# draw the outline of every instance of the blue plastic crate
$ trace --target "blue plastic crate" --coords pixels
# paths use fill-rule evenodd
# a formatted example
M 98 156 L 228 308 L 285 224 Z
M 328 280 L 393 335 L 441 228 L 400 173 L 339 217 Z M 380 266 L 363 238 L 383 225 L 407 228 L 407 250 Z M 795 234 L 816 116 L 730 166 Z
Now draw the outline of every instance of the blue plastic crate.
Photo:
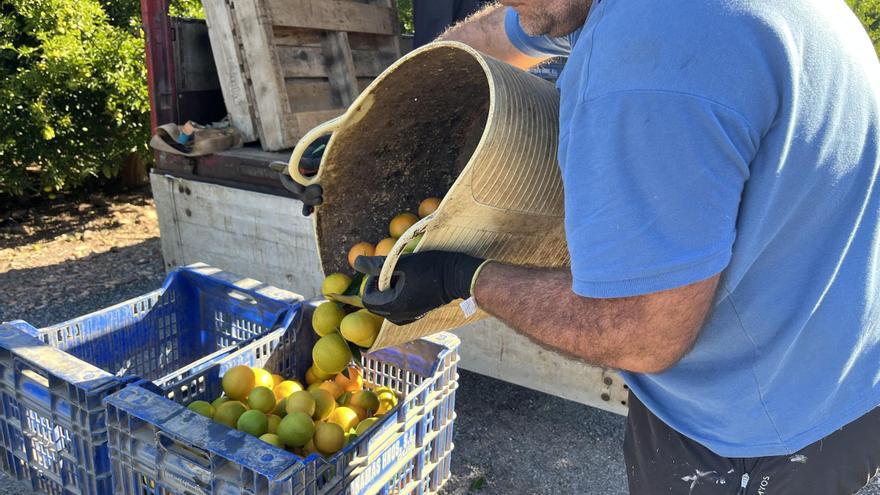
M 115 492 L 120 495 L 219 494 L 301 494 L 436 493 L 448 478 L 452 442 L 459 339 L 446 333 L 362 356 L 365 383 L 372 386 L 389 386 L 404 398 L 365 434 L 329 458 L 314 454 L 304 459 L 185 409 L 184 405 L 194 400 L 212 400 L 221 394 L 221 378 L 226 369 L 238 364 L 260 366 L 282 375 L 302 377 L 311 362 L 311 348 L 316 338 L 310 323 L 315 303 L 306 304 L 294 329 L 257 340 L 185 380 L 175 380 L 173 385 L 137 383 L 107 397 L 108 423 Z
M 255 339 L 289 328 L 297 317 L 302 297 L 200 264 L 176 270 L 167 277 L 162 289 L 100 311 L 40 330 L 21 321 L 0 325 L 0 467 L 18 479 L 29 481 L 34 489 L 51 494 L 113 494 L 107 440 L 106 409 L 102 402 L 107 395 L 138 379 L 156 380 L 167 385 L 206 368 Z

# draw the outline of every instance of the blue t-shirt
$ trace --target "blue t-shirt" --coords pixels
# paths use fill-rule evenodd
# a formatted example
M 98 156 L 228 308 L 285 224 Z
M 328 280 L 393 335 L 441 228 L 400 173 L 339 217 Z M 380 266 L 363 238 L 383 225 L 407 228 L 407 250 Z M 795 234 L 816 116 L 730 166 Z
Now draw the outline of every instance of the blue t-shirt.
M 566 231 L 572 262 L 573 290 L 584 297 L 603 298 L 640 295 L 686 285 L 723 272 L 714 307 L 693 348 L 679 363 L 661 374 L 624 374 L 631 389 L 657 416 L 678 431 L 725 457 L 750 457 L 788 454 L 813 443 L 880 404 L 880 186 L 877 182 L 880 139 L 880 64 L 862 26 L 841 0 L 597 0 L 583 28 L 558 40 L 524 35 L 512 10 L 505 25 L 510 39 L 525 54 L 570 56 L 557 85 L 561 93 L 559 160 L 565 187 Z

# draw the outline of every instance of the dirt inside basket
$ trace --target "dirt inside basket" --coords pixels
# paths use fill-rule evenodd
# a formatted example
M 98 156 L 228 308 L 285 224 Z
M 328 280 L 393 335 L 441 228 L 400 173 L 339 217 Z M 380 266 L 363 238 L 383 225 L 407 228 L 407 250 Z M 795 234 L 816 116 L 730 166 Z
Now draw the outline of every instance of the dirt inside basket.
M 387 77 L 375 90 L 375 101 L 361 120 L 338 132 L 324 159 L 322 181 L 325 204 L 319 209 L 317 226 L 320 252 L 325 273 L 341 271 L 353 273 L 347 262 L 347 252 L 352 245 L 361 241 L 375 243 L 388 236 L 388 223 L 395 214 L 407 211 L 415 213 L 421 200 L 431 196 L 441 197 L 448 191 L 471 157 L 483 134 L 489 111 L 489 86 L 484 70 L 472 56 L 458 49 L 445 48 L 431 51 L 408 61 Z

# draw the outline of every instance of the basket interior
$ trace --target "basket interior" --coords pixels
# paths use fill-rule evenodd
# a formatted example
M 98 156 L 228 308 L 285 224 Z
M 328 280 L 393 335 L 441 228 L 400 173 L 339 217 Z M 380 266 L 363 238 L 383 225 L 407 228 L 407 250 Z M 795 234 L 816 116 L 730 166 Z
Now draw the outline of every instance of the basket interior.
M 430 197 L 443 197 L 467 164 L 482 137 L 488 117 L 490 104 L 489 80 L 482 66 L 469 52 L 453 47 L 443 46 L 422 53 L 405 61 L 382 80 L 373 90 L 373 101 L 357 123 L 352 120 L 334 135 L 324 159 L 321 183 L 324 188 L 324 203 L 317 211 L 317 236 L 324 273 L 352 271 L 347 262 L 347 252 L 356 242 L 365 241 L 374 244 L 389 236 L 388 223 L 396 214 L 408 211 L 415 213 L 421 200 Z

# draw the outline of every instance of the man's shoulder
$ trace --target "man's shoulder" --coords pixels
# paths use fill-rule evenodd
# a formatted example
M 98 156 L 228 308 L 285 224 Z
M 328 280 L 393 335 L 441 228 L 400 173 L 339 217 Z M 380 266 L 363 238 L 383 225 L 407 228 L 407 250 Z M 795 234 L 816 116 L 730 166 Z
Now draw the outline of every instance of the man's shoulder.
M 613 92 L 632 90 L 655 90 L 699 96 L 736 108 L 753 104 L 737 99 L 745 86 L 766 92 L 768 100 L 760 104 L 773 104 L 769 100 L 779 93 L 778 85 L 786 71 L 786 49 L 775 30 L 782 28 L 769 21 L 775 14 L 752 0 L 681 0 L 677 1 L 649 0 L 603 0 L 593 12 L 597 17 L 587 24 L 576 49 L 582 49 L 589 60 L 582 75 L 587 99 Z

